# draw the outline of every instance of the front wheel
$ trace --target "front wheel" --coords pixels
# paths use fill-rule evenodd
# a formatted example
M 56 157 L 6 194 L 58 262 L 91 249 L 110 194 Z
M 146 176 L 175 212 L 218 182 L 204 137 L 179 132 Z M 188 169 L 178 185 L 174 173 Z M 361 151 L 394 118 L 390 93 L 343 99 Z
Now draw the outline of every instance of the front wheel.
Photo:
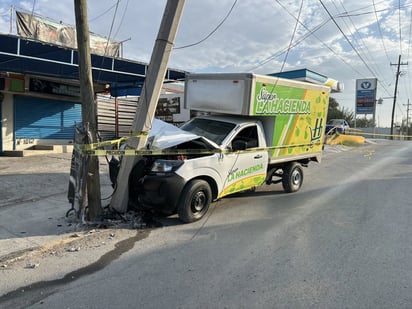
M 180 220 L 186 223 L 190 223 L 201 219 L 207 212 L 211 202 L 212 198 L 212 194 L 210 186 L 205 180 L 195 179 L 188 183 L 182 192 L 180 200 L 178 204 L 177 210 Z
M 284 190 L 288 193 L 295 192 L 299 190 L 303 182 L 303 170 L 300 164 L 299 164 L 295 162 L 289 164 L 283 169 L 282 183 Z

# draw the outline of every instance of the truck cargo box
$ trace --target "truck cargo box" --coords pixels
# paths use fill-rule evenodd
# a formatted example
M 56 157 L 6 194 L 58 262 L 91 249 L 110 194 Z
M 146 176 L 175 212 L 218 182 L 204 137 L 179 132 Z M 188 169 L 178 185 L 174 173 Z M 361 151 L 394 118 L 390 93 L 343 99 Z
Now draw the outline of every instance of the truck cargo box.
M 324 135 L 324 130 L 327 116 L 330 88 L 326 86 L 276 77 L 247 73 L 216 73 L 212 74 L 191 74 L 186 77 L 185 96 L 185 107 L 193 110 L 205 112 L 256 117 L 262 121 L 265 131 L 267 147 L 271 147 L 270 152 L 271 161 L 286 160 L 291 157 L 315 157 L 318 161 L 322 150 Z

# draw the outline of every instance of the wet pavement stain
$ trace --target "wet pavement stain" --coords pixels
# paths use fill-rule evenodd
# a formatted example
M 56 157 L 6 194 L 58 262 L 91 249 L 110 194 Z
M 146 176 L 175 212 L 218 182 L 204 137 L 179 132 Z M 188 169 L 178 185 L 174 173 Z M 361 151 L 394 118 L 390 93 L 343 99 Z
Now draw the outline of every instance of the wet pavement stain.
M 0 297 L 0 307 L 5 308 L 25 308 L 28 306 L 41 302 L 41 300 L 59 291 L 59 288 L 84 276 L 92 274 L 104 268 L 119 257 L 133 248 L 136 242 L 140 241 L 148 237 L 150 233 L 150 230 L 138 230 L 136 235 L 127 239 L 121 241 L 116 244 L 114 249 L 101 256 L 99 260 L 87 266 L 66 274 L 63 278 L 49 281 L 42 281 L 23 287 L 21 287 Z

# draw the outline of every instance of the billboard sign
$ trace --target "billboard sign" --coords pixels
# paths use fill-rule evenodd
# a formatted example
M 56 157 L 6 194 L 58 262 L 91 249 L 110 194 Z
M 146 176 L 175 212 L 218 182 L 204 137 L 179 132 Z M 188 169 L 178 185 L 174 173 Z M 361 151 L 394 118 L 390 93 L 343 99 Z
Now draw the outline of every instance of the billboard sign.
M 375 105 L 376 101 L 376 97 L 377 79 L 375 78 L 368 79 L 356 79 L 356 114 L 374 114 Z
M 71 26 L 56 22 L 41 16 L 16 11 L 16 16 L 17 32 L 19 36 L 39 41 L 58 45 L 74 49 L 77 49 L 76 29 Z M 105 38 L 92 33 L 90 33 L 90 44 L 91 52 L 98 55 L 112 57 L 118 57 L 119 53 L 120 43 Z

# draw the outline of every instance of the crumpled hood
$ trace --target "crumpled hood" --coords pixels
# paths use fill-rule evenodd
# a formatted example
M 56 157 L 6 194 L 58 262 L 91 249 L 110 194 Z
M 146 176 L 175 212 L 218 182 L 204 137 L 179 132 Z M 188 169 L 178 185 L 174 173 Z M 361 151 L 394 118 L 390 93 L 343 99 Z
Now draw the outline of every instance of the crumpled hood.
M 152 127 L 149 133 L 147 145 L 147 148 L 152 149 L 156 149 L 160 150 L 170 148 L 177 145 L 197 139 L 201 139 L 208 143 L 212 148 L 218 148 L 217 145 L 206 138 L 183 130 L 173 125 L 160 120 L 155 118 L 152 123 Z

